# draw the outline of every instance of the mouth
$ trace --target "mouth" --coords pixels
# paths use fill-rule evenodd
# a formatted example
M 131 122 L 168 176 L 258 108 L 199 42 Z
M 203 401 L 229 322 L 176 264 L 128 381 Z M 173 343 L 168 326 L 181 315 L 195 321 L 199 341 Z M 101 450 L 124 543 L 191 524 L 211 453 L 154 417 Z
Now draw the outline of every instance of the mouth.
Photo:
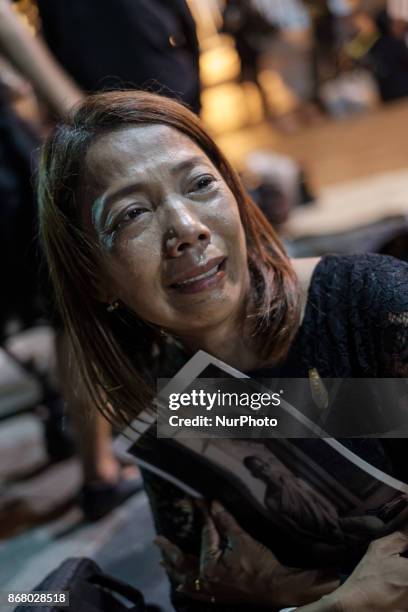
M 184 294 L 193 293 L 197 293 L 214 287 L 225 277 L 226 257 L 217 258 L 209 262 L 206 265 L 198 267 L 188 273 L 182 278 L 176 282 L 170 284 L 170 288 Z

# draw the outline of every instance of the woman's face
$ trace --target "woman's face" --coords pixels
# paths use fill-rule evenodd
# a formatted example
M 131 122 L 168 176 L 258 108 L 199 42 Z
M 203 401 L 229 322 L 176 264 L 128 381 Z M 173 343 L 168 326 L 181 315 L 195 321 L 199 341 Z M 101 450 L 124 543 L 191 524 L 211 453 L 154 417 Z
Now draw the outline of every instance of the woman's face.
M 157 325 L 177 335 L 188 335 L 210 326 L 216 326 L 230 317 L 239 316 L 248 290 L 249 281 L 245 238 L 236 200 L 218 171 L 201 149 L 185 135 L 167 126 L 152 125 L 128 128 L 101 136 L 89 149 L 86 160 L 85 197 L 86 202 L 85 225 L 90 228 L 100 250 L 100 263 L 103 276 L 101 298 L 105 303 L 118 299 L 144 320 Z

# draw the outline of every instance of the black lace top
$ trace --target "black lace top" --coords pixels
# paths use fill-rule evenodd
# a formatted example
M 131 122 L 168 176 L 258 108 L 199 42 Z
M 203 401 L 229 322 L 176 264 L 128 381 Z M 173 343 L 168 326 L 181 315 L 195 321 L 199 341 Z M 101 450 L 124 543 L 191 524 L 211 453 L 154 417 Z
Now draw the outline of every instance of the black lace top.
M 316 267 L 310 285 L 304 319 L 284 363 L 276 368 L 251 373 L 252 376 L 270 377 L 307 377 L 310 368 L 316 368 L 321 378 L 396 377 L 408 377 L 408 264 L 391 257 L 372 254 L 346 256 L 329 255 L 322 258 Z M 145 485 L 151 504 L 157 531 L 170 539 L 186 551 L 195 552 L 199 551 L 199 519 L 190 499 L 176 487 L 151 474 L 144 473 Z M 397 472 L 405 466 L 405 439 L 382 441 L 366 441 L 368 448 L 364 452 L 374 455 L 388 455 Z M 192 604 L 178 599 L 174 603 L 179 610 L 206 609 L 204 604 Z M 359 453 L 358 440 L 348 442 Z M 214 610 L 216 606 L 209 604 L 208 609 Z

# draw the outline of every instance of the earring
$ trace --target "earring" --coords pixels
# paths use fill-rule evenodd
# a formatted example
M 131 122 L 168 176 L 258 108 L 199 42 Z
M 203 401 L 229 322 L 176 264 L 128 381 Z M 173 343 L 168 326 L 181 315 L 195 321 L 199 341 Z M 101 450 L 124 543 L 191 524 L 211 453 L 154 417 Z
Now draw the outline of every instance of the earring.
M 120 301 L 116 300 L 115 301 L 109 304 L 106 309 L 107 311 L 107 312 L 111 313 L 115 311 L 119 306 L 119 302 Z

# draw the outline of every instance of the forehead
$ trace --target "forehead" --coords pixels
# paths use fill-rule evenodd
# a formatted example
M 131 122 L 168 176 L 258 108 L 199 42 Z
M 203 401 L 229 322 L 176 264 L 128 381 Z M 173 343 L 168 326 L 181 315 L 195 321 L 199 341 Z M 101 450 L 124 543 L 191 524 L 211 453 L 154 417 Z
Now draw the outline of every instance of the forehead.
M 202 158 L 203 162 L 210 163 L 202 149 L 186 135 L 170 127 L 161 125 L 148 125 L 144 126 L 132 126 L 108 133 L 98 138 L 88 151 L 85 162 L 88 178 L 100 187 L 114 179 L 119 179 L 135 173 L 143 175 L 151 171 L 168 167 L 193 156 Z

